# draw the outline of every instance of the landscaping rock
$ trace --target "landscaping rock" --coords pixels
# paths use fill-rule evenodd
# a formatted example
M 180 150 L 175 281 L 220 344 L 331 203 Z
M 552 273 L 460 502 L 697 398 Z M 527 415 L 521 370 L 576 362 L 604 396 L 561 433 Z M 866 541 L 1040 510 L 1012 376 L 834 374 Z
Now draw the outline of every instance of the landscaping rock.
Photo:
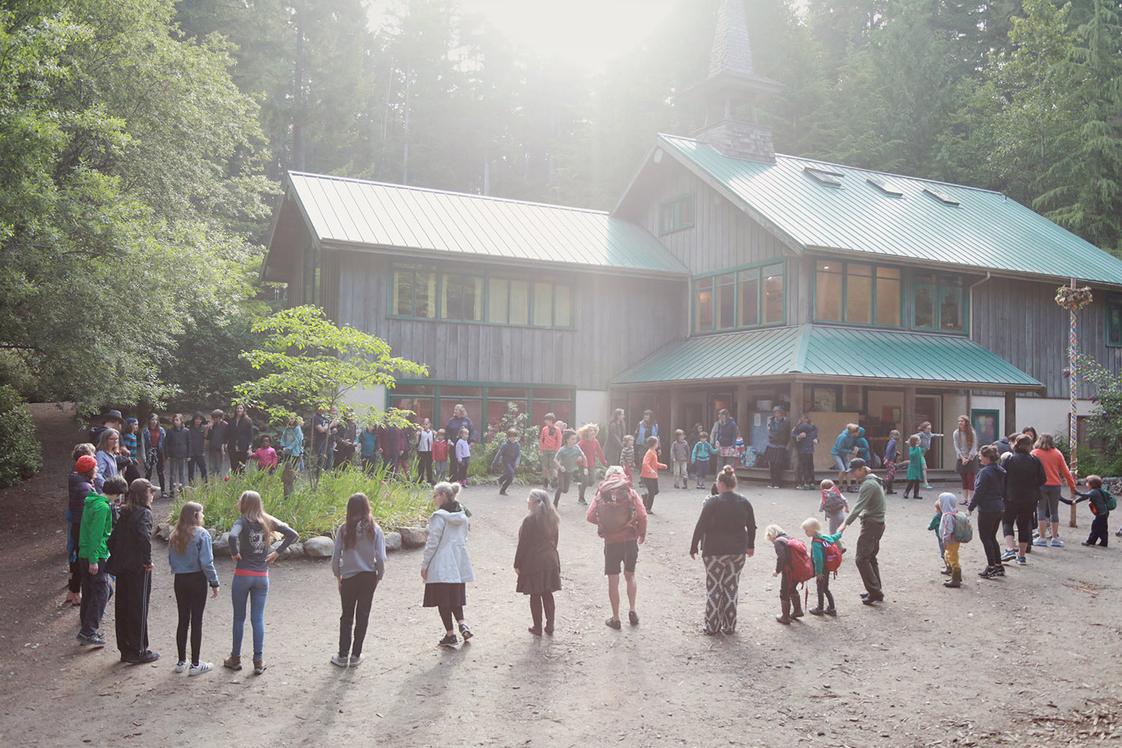
M 279 554 L 281 559 L 286 559 L 299 557 L 304 555 L 305 551 L 303 543 L 298 542 L 294 542 L 285 549 L 283 553 Z
M 387 551 L 394 551 L 402 549 L 402 538 L 400 532 L 386 532 L 384 535 L 385 546 Z
M 401 536 L 403 548 L 416 548 L 423 547 L 427 542 L 428 535 L 427 528 L 409 528 L 403 527 L 398 530 Z
M 154 536 L 166 542 L 169 541 L 172 529 L 168 523 L 161 523 L 157 525 Z
M 311 558 L 329 558 L 333 555 L 334 549 L 334 542 L 330 537 L 322 536 L 318 536 L 309 539 L 303 543 L 304 554 Z
M 213 552 L 216 557 L 230 557 L 229 546 L 229 532 L 222 532 L 213 543 Z

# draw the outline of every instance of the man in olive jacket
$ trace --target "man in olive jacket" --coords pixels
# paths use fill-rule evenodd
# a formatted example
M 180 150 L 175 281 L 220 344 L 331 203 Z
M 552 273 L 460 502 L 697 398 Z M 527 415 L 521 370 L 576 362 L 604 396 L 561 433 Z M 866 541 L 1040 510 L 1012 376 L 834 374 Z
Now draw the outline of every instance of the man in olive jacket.
M 839 533 L 859 518 L 861 522 L 861 531 L 857 542 L 855 562 L 867 592 L 861 594 L 862 602 L 869 606 L 884 600 L 877 556 L 879 552 L 880 541 L 885 529 L 886 499 L 882 483 L 872 472 L 863 459 L 855 458 L 849 464 L 850 474 L 861 482 L 859 497 L 843 524 L 839 528 Z

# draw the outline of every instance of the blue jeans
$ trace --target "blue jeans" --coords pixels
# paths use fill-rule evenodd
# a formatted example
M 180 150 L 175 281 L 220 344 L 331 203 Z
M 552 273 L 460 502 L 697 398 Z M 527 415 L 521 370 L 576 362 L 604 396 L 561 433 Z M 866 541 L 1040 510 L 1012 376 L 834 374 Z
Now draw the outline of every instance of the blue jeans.
M 239 576 L 235 575 L 231 585 L 231 590 L 233 609 L 233 641 L 231 655 L 240 657 L 246 616 L 247 597 L 249 598 L 251 623 L 253 634 L 253 659 L 261 659 L 263 654 L 264 628 L 264 612 L 269 586 L 269 578 L 265 576 Z

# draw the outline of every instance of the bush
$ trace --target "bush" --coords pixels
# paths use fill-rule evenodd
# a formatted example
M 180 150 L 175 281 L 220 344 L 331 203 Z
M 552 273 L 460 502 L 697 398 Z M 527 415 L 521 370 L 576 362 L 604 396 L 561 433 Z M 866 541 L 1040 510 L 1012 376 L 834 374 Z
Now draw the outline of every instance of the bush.
M 319 535 L 329 535 L 344 521 L 347 501 L 352 494 L 363 491 L 369 498 L 374 516 L 387 531 L 424 522 L 431 510 L 427 486 L 386 477 L 383 469 L 368 474 L 359 469 L 348 466 L 322 473 L 317 484 L 304 475 L 299 477 L 290 496 L 284 497 L 280 471 L 272 475 L 265 471 L 251 470 L 239 475 L 233 475 L 226 481 L 197 482 L 179 497 L 168 519 L 174 525 L 182 504 L 189 500 L 199 502 L 204 508 L 206 526 L 223 531 L 229 530 L 238 516 L 237 503 L 242 491 L 253 490 L 261 494 L 267 512 L 293 527 L 303 539 Z
M 42 468 L 41 449 L 29 409 L 16 390 L 12 386 L 4 385 L 0 387 L 0 488 L 10 486 L 31 477 Z
M 473 445 L 472 461 L 469 465 L 469 477 L 477 480 L 491 474 L 491 465 L 499 448 L 506 440 L 506 431 L 512 427 L 518 431 L 521 450 L 521 460 L 517 475 L 524 479 L 532 479 L 541 473 L 538 434 L 538 429 L 530 422 L 528 414 L 520 412 L 516 402 L 509 402 L 506 409 L 498 424 L 493 424 L 494 432 L 487 443 L 482 445 Z

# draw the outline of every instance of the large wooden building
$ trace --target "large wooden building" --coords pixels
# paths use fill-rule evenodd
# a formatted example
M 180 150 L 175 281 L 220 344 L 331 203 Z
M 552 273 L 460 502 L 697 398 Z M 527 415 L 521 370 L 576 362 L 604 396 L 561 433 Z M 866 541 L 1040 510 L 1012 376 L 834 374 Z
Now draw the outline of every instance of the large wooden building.
M 385 338 L 399 355 L 428 364 L 432 377 L 366 395 L 374 404 L 403 406 L 443 423 L 455 402 L 463 402 L 476 423 L 494 423 L 512 400 L 538 420 L 549 410 L 571 423 L 606 420 L 611 407 L 625 407 L 632 422 L 648 407 L 665 428 L 709 424 L 722 406 L 732 410 L 749 441 L 758 444 L 770 405 L 788 402 L 793 412 L 811 412 L 827 435 L 848 421 L 861 421 L 877 446 L 893 426 L 909 432 L 925 419 L 947 434 L 960 414 L 969 414 L 982 431 L 994 435 L 1027 425 L 1063 432 L 1068 409 L 1067 314 L 1053 302 L 1056 288 L 1074 278 L 1094 289 L 1095 302 L 1081 313 L 1081 350 L 1116 372 L 1122 363 L 1122 262 L 998 192 L 773 153 L 770 133 L 754 121 L 755 100 L 778 87 L 754 72 L 742 3 L 724 2 L 719 12 L 709 77 L 691 92 L 706 121 L 695 137 L 660 135 L 613 211 L 601 212 L 303 173 L 290 173 L 270 244 L 265 278 L 287 282 L 290 304 L 320 303 L 332 318 Z M 950 464 L 949 442 L 938 459 Z

